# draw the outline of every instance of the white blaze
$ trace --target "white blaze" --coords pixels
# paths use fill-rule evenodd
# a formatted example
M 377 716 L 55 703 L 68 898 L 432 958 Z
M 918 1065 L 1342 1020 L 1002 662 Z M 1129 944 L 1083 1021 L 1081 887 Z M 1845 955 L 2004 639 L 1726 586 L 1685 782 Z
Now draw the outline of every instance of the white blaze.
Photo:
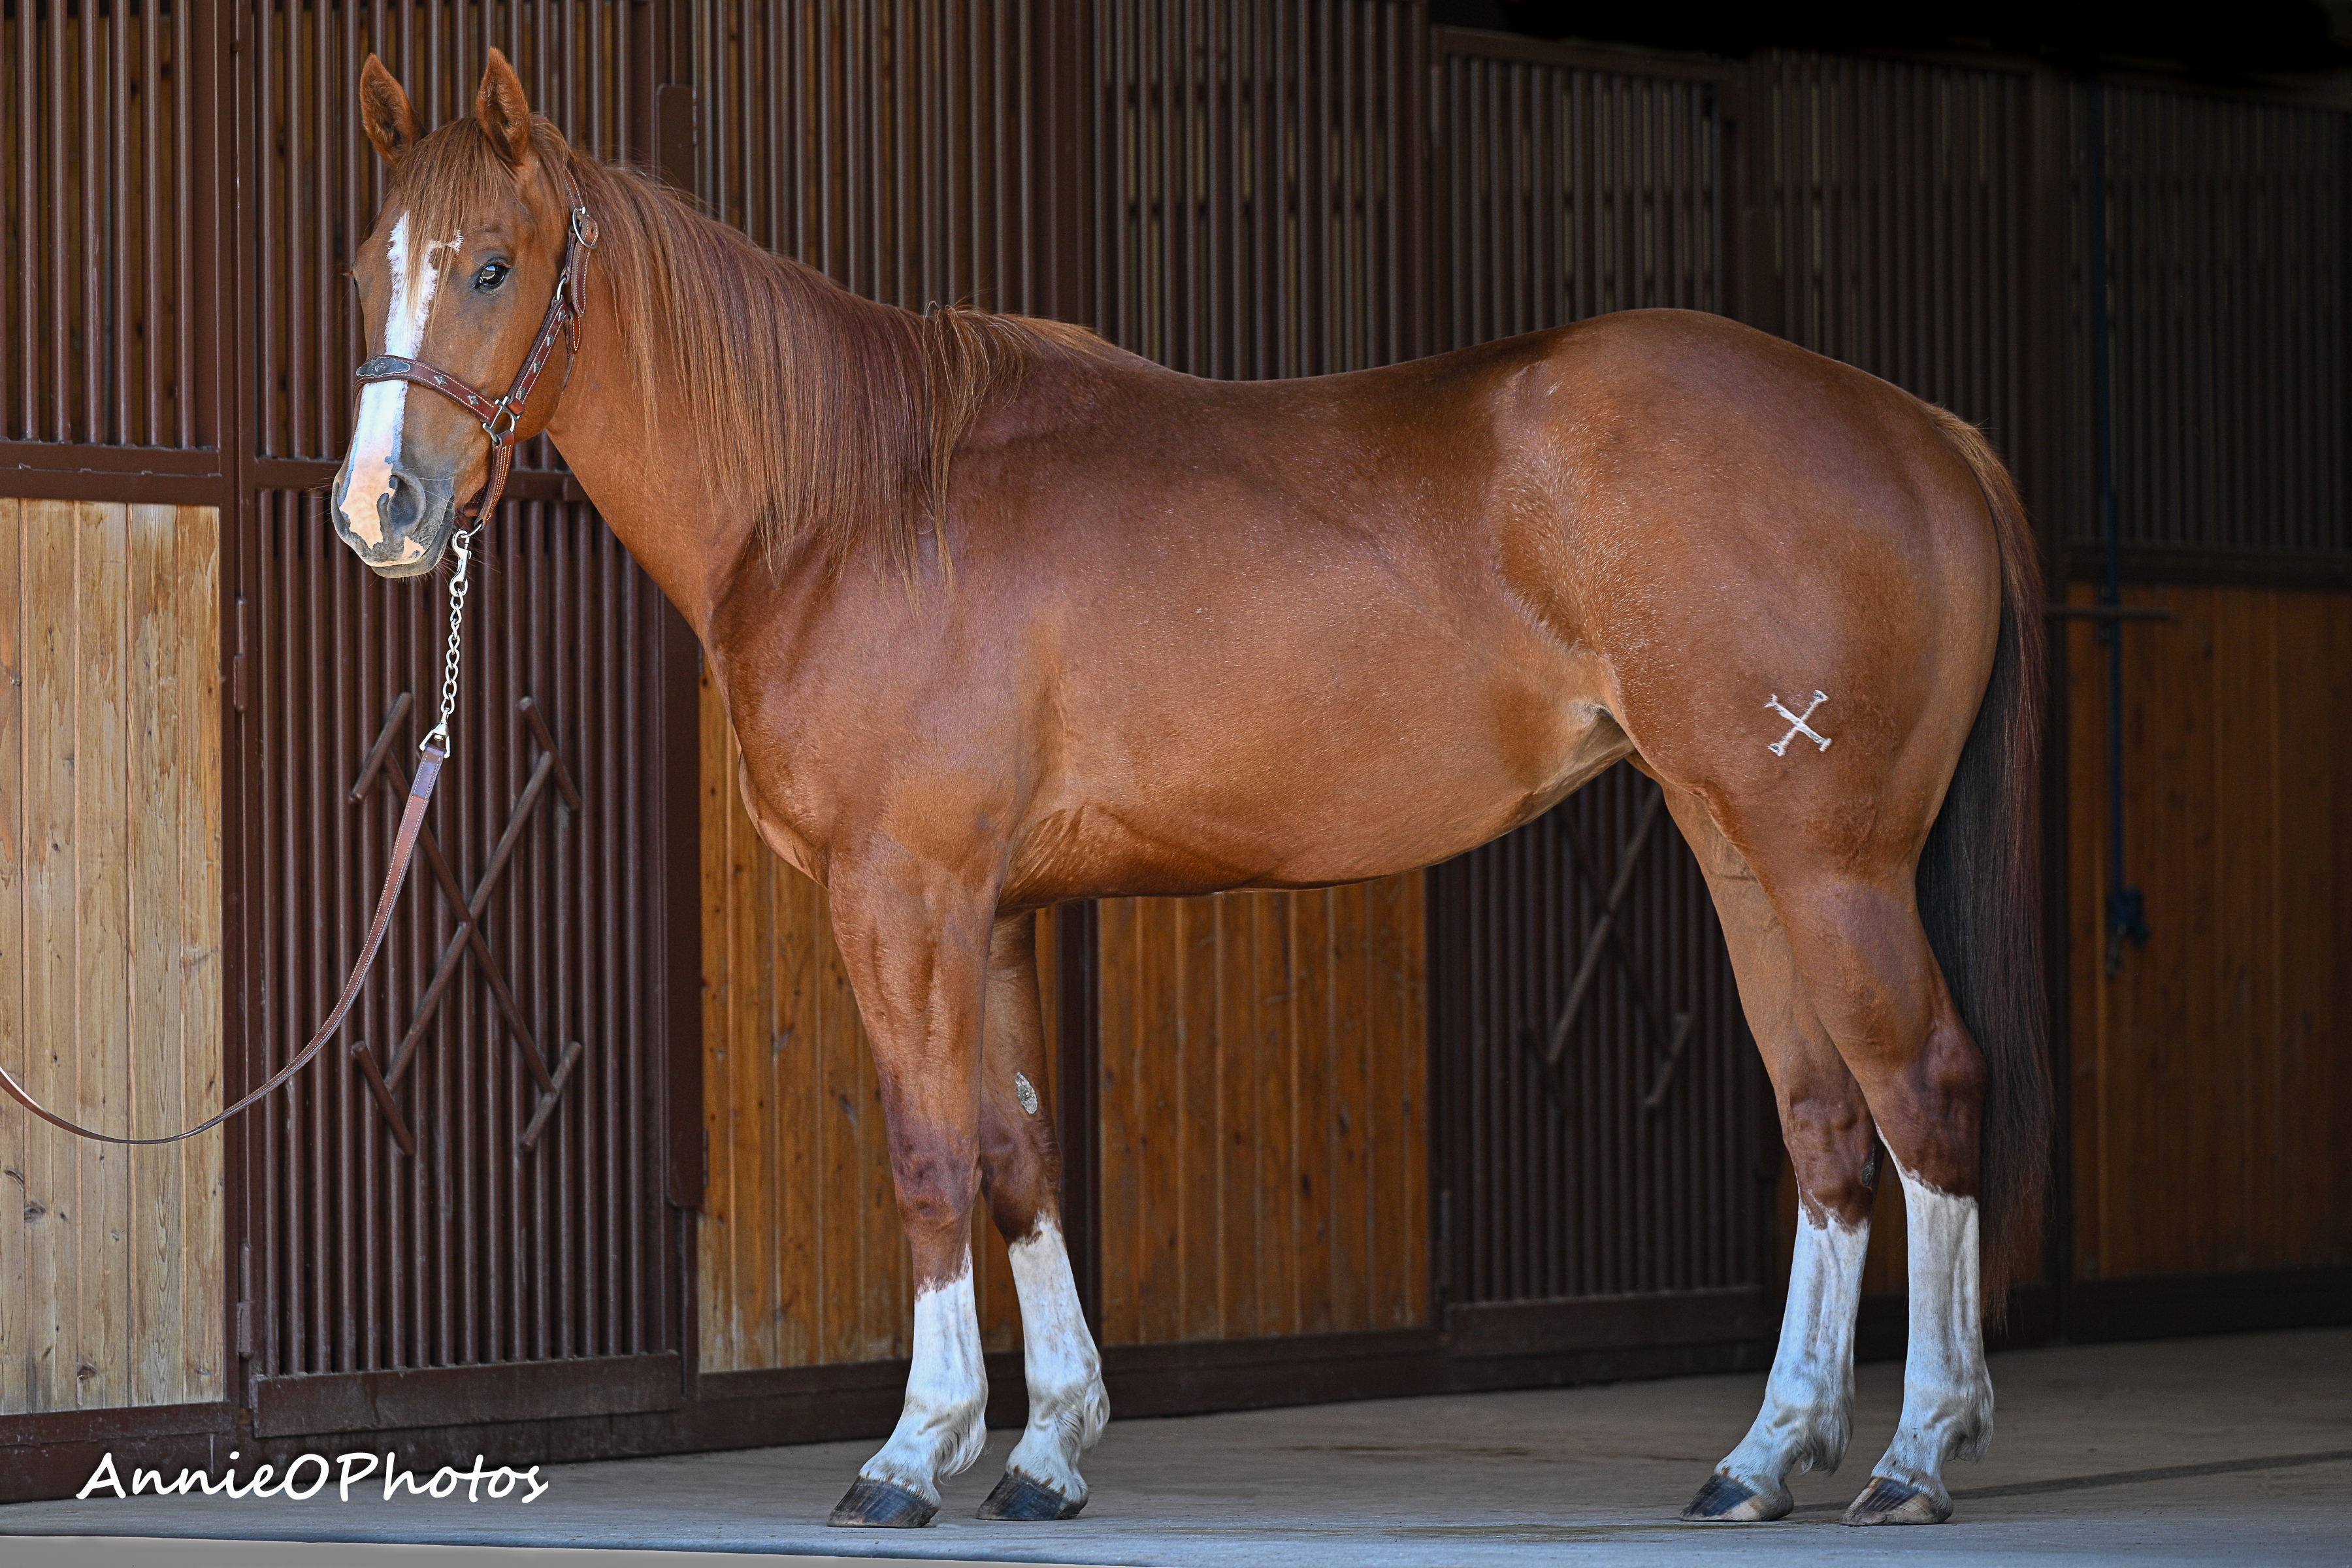
M 1069 1500 L 1084 1500 L 1088 1491 L 1076 1467 L 1076 1458 L 1099 1437 L 1108 1415 L 1097 1351 L 1084 1321 L 1064 1240 L 1053 1217 L 1041 1215 L 1031 1235 L 1012 1244 L 1008 1251 L 1021 1310 L 1030 1410 L 1026 1428 L 1007 1466 L 1049 1487 Z
M 377 500 L 390 490 L 392 468 L 399 454 L 408 386 L 404 381 L 369 383 L 362 389 L 357 422 L 344 466 L 338 506 L 352 536 L 373 548 L 383 543 Z M 462 236 L 426 245 L 421 267 L 410 268 L 410 216 L 404 212 L 395 222 L 386 247 L 391 289 L 383 334 L 383 353 L 414 359 L 419 351 L 439 274 L 433 263 L 435 252 L 462 245 Z M 422 552 L 419 545 L 406 558 Z

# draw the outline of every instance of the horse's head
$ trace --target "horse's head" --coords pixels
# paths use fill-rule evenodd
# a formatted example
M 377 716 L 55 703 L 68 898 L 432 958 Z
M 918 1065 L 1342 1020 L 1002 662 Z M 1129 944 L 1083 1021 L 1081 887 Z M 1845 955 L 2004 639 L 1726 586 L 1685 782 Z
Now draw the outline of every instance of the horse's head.
M 512 384 L 545 322 L 567 253 L 568 213 L 560 165 L 567 155 L 560 134 L 531 115 L 515 72 L 493 48 L 471 114 L 423 137 L 407 95 L 373 54 L 366 61 L 360 82 L 361 114 L 367 136 L 394 172 L 388 198 L 352 264 L 371 361 L 388 354 L 440 372 L 495 398 Z M 479 415 L 406 380 L 388 378 L 363 386 L 352 439 L 332 490 L 335 531 L 372 569 L 385 576 L 413 576 L 434 569 L 460 522 L 460 505 L 488 483 L 494 445 Z M 496 421 L 508 442 L 527 438 L 543 426 L 560 395 L 561 376 L 551 376 Z

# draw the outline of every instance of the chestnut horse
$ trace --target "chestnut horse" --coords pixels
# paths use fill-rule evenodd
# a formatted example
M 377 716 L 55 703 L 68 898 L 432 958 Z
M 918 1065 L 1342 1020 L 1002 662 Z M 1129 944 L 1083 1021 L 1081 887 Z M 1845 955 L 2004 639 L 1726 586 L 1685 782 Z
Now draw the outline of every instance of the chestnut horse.
M 1852 1333 L 1881 1144 L 1908 1205 L 1909 1343 L 1899 1429 L 1845 1518 L 1863 1524 L 1946 1519 L 1945 1461 L 1985 1448 L 1993 1410 L 1979 1320 L 2033 1245 L 2048 1121 L 2032 845 L 2041 658 L 2038 572 L 2012 483 L 1978 431 L 1873 377 L 1715 316 L 1633 311 L 1373 372 L 1246 384 L 1174 374 L 1066 324 L 955 310 L 917 315 L 860 300 L 701 216 L 651 181 L 572 152 L 493 52 L 472 115 L 424 136 L 404 92 L 372 57 L 360 84 L 365 132 L 392 169 L 391 195 L 354 266 L 372 351 L 428 362 L 478 386 L 503 386 L 530 352 L 565 258 L 572 205 L 591 216 L 583 330 L 513 422 L 553 439 L 604 518 L 699 636 L 741 746 L 740 792 L 768 845 L 829 889 L 836 937 L 874 1047 L 916 1282 L 913 1357 L 902 1418 L 833 1513 L 835 1524 L 920 1525 L 982 1449 L 985 1384 L 967 1237 L 976 1199 L 1007 1237 L 1022 1315 L 1031 1415 L 982 1518 L 1068 1518 L 1088 1496 L 1077 1465 L 1108 1413 L 1057 1223 L 1058 1150 L 1031 1086 L 1045 1084 L 1033 911 L 1067 899 L 1329 886 L 1440 862 L 1528 822 L 1621 758 L 1654 779 L 1705 872 L 1773 1086 L 1802 1202 L 1790 1290 L 1761 1413 L 1683 1516 L 1743 1521 L 1786 1515 L 1792 1471 L 1838 1465 L 1850 1435 Z M 367 384 L 333 501 L 341 538 L 386 576 L 431 572 L 489 469 L 482 421 L 395 379 Z

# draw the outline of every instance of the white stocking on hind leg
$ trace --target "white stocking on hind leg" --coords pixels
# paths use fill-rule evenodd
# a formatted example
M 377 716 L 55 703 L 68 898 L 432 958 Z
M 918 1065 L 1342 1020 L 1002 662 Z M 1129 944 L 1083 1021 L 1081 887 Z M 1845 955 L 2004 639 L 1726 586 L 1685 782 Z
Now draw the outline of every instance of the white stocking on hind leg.
M 1805 994 L 1781 923 L 1749 868 L 1693 795 L 1668 786 L 1666 801 L 1707 878 L 1739 984 L 1741 1001 L 1771 1079 L 1801 1199 L 1790 1288 L 1780 1338 L 1760 1410 L 1746 1436 L 1722 1461 L 1681 1515 L 1685 1521 L 1737 1523 L 1779 1519 L 1792 1510 L 1788 1477 L 1807 1470 L 1834 1471 L 1844 1455 L 1851 1429 L 1853 1329 L 1867 1240 L 1874 1130 L 1864 1095 Z

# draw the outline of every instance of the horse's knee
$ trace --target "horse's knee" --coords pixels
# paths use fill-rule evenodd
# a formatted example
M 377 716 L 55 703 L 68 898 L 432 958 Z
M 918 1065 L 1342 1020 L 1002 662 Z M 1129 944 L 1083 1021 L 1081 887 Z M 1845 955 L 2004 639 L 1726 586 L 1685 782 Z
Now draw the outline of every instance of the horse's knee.
M 929 1138 L 911 1134 L 893 1139 L 892 1162 L 897 1206 L 914 1250 L 918 1280 L 943 1277 L 940 1266 L 961 1255 L 968 1239 L 971 1214 L 981 1186 L 977 1150 L 960 1140 Z

